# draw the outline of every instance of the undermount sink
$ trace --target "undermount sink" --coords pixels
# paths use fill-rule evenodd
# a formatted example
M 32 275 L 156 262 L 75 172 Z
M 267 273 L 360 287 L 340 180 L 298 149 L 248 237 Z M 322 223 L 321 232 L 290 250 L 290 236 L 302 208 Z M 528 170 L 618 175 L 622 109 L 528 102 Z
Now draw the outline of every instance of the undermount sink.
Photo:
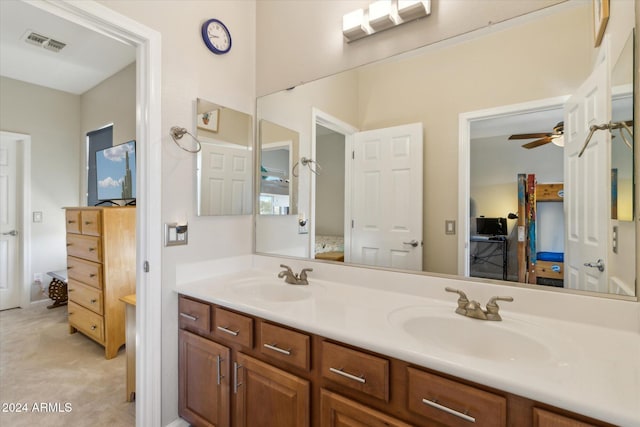
M 313 291 L 308 287 L 314 285 L 293 285 L 287 284 L 275 278 L 261 277 L 256 277 L 236 280 L 230 283 L 231 290 L 238 294 L 256 300 L 271 302 L 292 302 L 305 300 L 313 296 Z
M 427 306 L 403 307 L 390 313 L 389 320 L 391 324 L 401 328 L 406 334 L 432 348 L 451 353 L 500 362 L 552 361 L 553 357 L 551 343 L 535 338 L 536 334 L 543 332 L 543 328 L 530 322 L 510 318 L 502 321 L 485 321 L 466 317 L 459 315 L 454 312 L 455 307 Z

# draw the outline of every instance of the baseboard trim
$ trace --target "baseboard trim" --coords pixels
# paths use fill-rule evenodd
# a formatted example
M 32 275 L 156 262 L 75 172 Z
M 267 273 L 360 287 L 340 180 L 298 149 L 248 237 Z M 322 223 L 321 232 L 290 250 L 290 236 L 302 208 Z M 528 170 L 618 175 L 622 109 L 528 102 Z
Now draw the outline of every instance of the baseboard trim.
M 189 427 L 190 425 L 188 422 L 181 418 L 178 418 L 166 426 L 167 427 Z

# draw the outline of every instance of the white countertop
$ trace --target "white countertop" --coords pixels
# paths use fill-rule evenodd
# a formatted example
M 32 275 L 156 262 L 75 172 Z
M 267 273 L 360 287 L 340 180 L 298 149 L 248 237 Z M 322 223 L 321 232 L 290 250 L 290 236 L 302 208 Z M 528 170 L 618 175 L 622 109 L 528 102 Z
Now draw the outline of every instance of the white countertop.
M 627 328 L 598 326 L 592 323 L 532 314 L 525 308 L 523 300 L 540 298 L 537 294 L 527 295 L 531 291 L 443 278 L 416 279 L 425 290 L 422 295 L 406 275 L 391 272 L 349 271 L 347 267 L 312 263 L 315 271 L 310 273 L 309 286 L 286 285 L 282 279 L 277 279 L 279 259 L 261 260 L 255 256 L 215 262 L 218 275 L 209 277 L 202 271 L 185 275 L 178 283 L 177 292 L 366 349 L 588 416 L 622 426 L 640 426 L 640 338 L 637 302 L 600 302 L 575 298 L 576 310 L 581 311 L 594 305 L 625 312 L 620 314 L 633 324 Z M 476 352 L 454 352 L 435 347 L 411 335 L 400 326 L 408 306 L 437 315 L 455 322 L 469 321 L 469 327 L 506 328 L 522 332 L 543 344 L 550 352 L 539 359 L 502 358 L 497 360 L 483 354 L 491 342 L 478 344 Z M 454 314 L 457 295 L 444 293 L 444 287 L 453 285 L 465 289 L 470 299 L 486 302 L 484 295 L 514 295 L 516 302 L 500 303 L 503 322 L 479 321 Z M 284 302 L 261 297 L 254 286 L 255 281 L 269 283 L 273 289 L 282 284 Z M 340 274 L 348 280 L 366 279 L 366 283 L 345 283 L 323 280 L 325 276 Z M 286 260 L 295 270 L 300 271 L 294 261 Z M 379 276 L 385 283 L 375 283 Z M 431 287 L 433 281 L 442 283 Z

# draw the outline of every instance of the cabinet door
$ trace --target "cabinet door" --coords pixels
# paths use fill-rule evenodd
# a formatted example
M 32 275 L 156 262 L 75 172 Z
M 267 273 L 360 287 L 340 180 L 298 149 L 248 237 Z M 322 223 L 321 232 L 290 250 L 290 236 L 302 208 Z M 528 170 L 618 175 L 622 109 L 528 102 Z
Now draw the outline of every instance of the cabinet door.
M 229 417 L 230 413 L 229 359 L 230 355 L 229 349 L 214 342 L 205 339 L 184 330 L 179 330 L 179 414 L 195 426 L 206 426 L 225 427 L 230 425 Z
M 321 389 L 321 427 L 410 427 L 410 425 L 373 409 L 324 389 Z
M 236 395 L 236 406 L 235 411 L 237 427 L 307 427 L 310 423 L 310 385 L 308 381 L 241 353 L 238 353 L 237 359 L 234 365 L 234 391 Z

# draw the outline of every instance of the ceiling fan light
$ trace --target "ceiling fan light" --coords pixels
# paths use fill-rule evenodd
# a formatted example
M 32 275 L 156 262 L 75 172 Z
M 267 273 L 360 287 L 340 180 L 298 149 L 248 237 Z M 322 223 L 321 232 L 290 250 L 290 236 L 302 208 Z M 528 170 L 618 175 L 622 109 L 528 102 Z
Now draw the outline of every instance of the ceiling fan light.
M 560 147 L 564 147 L 564 135 L 559 135 L 559 136 L 552 138 L 552 140 L 551 142 L 555 145 Z

